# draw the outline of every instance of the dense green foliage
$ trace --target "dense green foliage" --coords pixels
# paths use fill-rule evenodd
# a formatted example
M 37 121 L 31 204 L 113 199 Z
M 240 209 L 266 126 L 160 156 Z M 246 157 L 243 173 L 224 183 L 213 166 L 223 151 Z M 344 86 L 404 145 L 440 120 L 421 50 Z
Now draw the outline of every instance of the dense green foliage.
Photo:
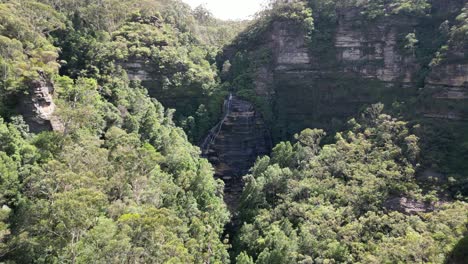
M 202 6 L 192 10 L 180 0 L 1 0 L 0 5 L 0 263 L 228 263 L 233 260 L 237 263 L 437 263 L 462 259 L 466 255 L 467 205 L 459 200 L 466 199 L 468 180 L 460 173 L 449 176 L 447 181 L 422 184 L 414 178 L 418 169 L 449 160 L 450 164 L 435 168 L 451 174 L 450 166 L 463 170 L 468 166 L 456 156 L 467 156 L 467 145 L 452 146 L 465 130 L 447 129 L 441 124 L 439 131 L 413 126 L 382 113 L 382 105 L 375 105 L 364 112 L 362 118 L 349 120 L 347 131 L 335 134 L 334 140 L 320 129 L 308 129 L 295 136 L 296 143 L 281 142 L 273 149 L 271 157 L 260 157 L 247 177 L 239 213 L 242 226 L 232 246 L 234 254 L 228 255 L 229 244 L 223 239 L 224 227 L 229 220 L 229 214 L 223 201 L 224 182 L 213 178 L 213 168 L 195 146 L 219 117 L 223 98 L 230 92 L 255 102 L 272 128 L 275 120 L 267 98 L 255 95 L 253 73 L 258 66 L 271 64 L 272 51 L 265 47 L 252 54 L 251 48 L 266 41 L 261 37 L 279 21 L 307 35 L 307 45 L 315 48 L 321 59 L 330 58 L 329 42 L 333 37 L 339 9 L 350 6 L 360 8 L 360 15 L 369 22 L 391 16 L 410 16 L 427 19 L 431 0 L 391 0 L 363 1 L 345 0 L 271 1 L 269 8 L 259 13 L 254 23 L 218 20 Z M 429 43 L 424 31 L 415 29 L 401 36 L 402 50 L 428 63 L 436 49 L 440 50 L 430 66 L 440 65 L 453 58 L 448 50 L 466 49 L 467 40 L 467 8 L 456 19 L 440 24 L 441 37 Z M 19 102 L 30 97 L 41 80 L 53 86 L 54 116 L 61 126 L 56 130 L 33 134 L 20 114 Z M 220 49 L 229 43 L 238 50 L 229 61 L 217 61 Z M 435 145 L 447 148 L 435 151 L 421 159 L 421 151 Z M 362 88 L 361 93 L 380 93 L 366 80 L 368 87 Z M 423 143 L 415 134 L 425 134 Z
M 179 125 L 183 125 L 191 141 L 197 143 L 203 135 L 219 116 L 219 105 L 225 95 L 226 87 L 220 85 L 218 74 L 215 64 L 215 57 L 220 47 L 231 40 L 243 27 L 244 22 L 226 21 L 217 20 L 204 8 L 200 7 L 193 11 L 179 0 L 155 0 L 153 1 L 96 1 L 96 7 L 83 2 L 77 6 L 76 0 L 69 5 L 66 1 L 60 3 L 59 9 L 68 14 L 71 22 L 65 30 L 55 32 L 57 43 L 62 49 L 62 59 L 67 63 L 61 69 L 62 73 L 75 77 L 80 76 L 92 77 L 100 80 L 105 79 L 120 67 L 130 64 L 137 64 L 140 69 L 150 75 L 150 79 L 143 82 L 152 96 L 157 95 L 159 100 L 169 107 L 176 108 L 175 119 Z M 206 114 L 200 115 L 199 109 L 207 109 Z M 180 98 L 175 103 L 172 98 Z
M 1 29 L 0 48 L 1 84 L 2 94 L 0 108 L 7 116 L 14 107 L 15 98 L 28 91 L 31 81 L 38 78 L 38 71 L 45 73 L 49 78 L 53 78 L 59 68 L 57 61 L 60 52 L 60 73 L 74 78 L 83 77 L 93 78 L 100 82 L 107 82 L 111 75 L 120 74 L 120 68 L 128 64 L 139 64 L 142 69 L 151 75 L 151 80 L 144 84 L 150 91 L 151 95 L 158 94 L 158 99 L 170 107 L 179 109 L 174 118 L 179 125 L 184 125 L 191 141 L 197 143 L 200 138 L 216 120 L 219 114 L 219 104 L 226 92 L 226 86 L 221 86 L 215 63 L 215 57 L 221 46 L 230 41 L 244 27 L 245 21 L 221 21 L 214 18 L 203 6 L 193 10 L 179 0 L 123 1 L 58 1 L 46 0 L 38 1 L 6 1 L 0 8 Z M 183 103 L 175 103 L 167 98 L 180 97 L 186 98 Z M 206 114 L 201 116 L 197 110 L 207 108 Z
M 359 6 L 361 6 L 364 8 L 363 13 L 366 16 L 371 19 L 374 19 L 382 16 L 386 16 L 394 14 L 401 14 L 417 16 L 422 16 L 427 14 L 431 7 L 430 1 L 424 0 L 368 0 L 359 2 Z
M 59 66 L 56 61 L 58 57 L 58 48 L 53 46 L 47 37 L 50 32 L 64 27 L 64 17 L 49 6 L 33 1 L 24 1 L 18 2 L 8 1 L 5 3 L 0 3 L 0 77 L 0 113 L 7 111 L 5 105 L 10 96 L 19 93 L 26 92 L 28 83 L 39 77 L 38 70 L 50 76 L 57 72 Z
M 455 20 L 455 24 L 451 28 L 449 21 L 445 21 L 441 24 L 439 28 L 441 35 L 445 36 L 448 40 L 445 45 L 441 46 L 439 50 L 436 55 L 431 62 L 431 66 L 436 66 L 441 64 L 448 61 L 446 60 L 461 59 L 459 58 L 454 58 L 453 54 L 448 54 L 450 50 L 464 50 L 468 49 L 468 3 L 462 10 L 461 14 L 457 16 Z
M 434 99 L 434 93 L 444 93 L 444 87 L 423 89 L 429 75 L 444 75 L 448 69 L 440 68 L 448 64 L 459 64 L 461 71 L 467 58 L 466 19 L 467 8 L 462 8 L 463 2 L 410 1 L 390 0 L 378 1 L 324 0 L 294 1 L 296 9 L 288 10 L 283 1 L 273 1 L 272 8 L 261 13 L 259 18 L 226 49 L 226 57 L 218 64 L 229 62 L 230 71 L 223 75 L 226 81 L 238 90 L 239 95 L 252 101 L 260 109 L 270 128 L 274 142 L 291 139 L 294 134 L 307 127 L 319 127 L 335 132 L 343 127 L 348 117 L 356 114 L 362 105 L 355 101 L 383 102 L 396 114 L 404 116 L 406 120 L 422 124 L 422 166 L 440 171 L 457 181 L 451 186 L 452 194 L 467 193 L 465 160 L 459 158 L 467 154 L 467 127 L 464 121 L 456 122 L 426 119 L 424 113 L 431 112 L 467 114 L 466 100 Z M 275 60 L 280 52 L 267 41 L 277 37 L 279 20 L 292 36 L 306 35 L 311 65 L 303 64 L 282 65 Z M 378 72 L 393 63 L 400 66 L 417 64 L 416 69 L 407 69 L 411 74 L 411 83 L 407 83 L 409 75 L 401 76 L 394 80 L 395 87 L 390 87 L 381 77 L 370 79 L 374 70 Z M 358 50 L 361 58 L 348 60 L 339 59 L 346 52 L 356 52 L 354 47 L 342 47 L 343 43 L 337 43 L 337 29 L 349 33 L 350 45 L 355 45 L 359 38 L 363 40 Z M 375 34 L 389 34 L 394 32 L 396 58 L 379 50 L 381 44 Z M 302 13 L 310 14 L 314 26 L 305 28 L 290 16 Z M 292 68 L 301 67 L 297 72 L 293 69 L 290 77 L 280 71 L 283 66 Z M 302 67 L 314 72 L 301 74 Z M 347 35 L 342 38 L 344 43 L 349 39 Z M 279 11 L 292 13 L 276 15 Z M 327 116 L 328 112 L 341 113 Z M 458 70 L 448 70 L 448 75 Z M 258 83 L 264 85 L 256 89 Z M 349 12 L 353 17 L 346 17 Z M 311 98 L 306 101 L 301 98 Z
M 62 134 L 47 132 L 37 135 L 29 134 L 20 120 L 10 124 L 1 123 L 2 138 L 1 157 L 2 179 L 1 183 L 3 212 L 11 214 L 10 234 L 3 238 L 6 245 L 1 254 L 4 258 L 24 263 L 51 263 L 67 261 L 78 263 L 108 263 L 141 261 L 155 263 L 204 262 L 208 261 L 221 262 L 226 258 L 226 250 L 219 237 L 228 216 L 222 198 L 222 183 L 213 180 L 211 167 L 206 160 L 198 158 L 198 150 L 189 144 L 182 130 L 174 126 L 170 116 L 157 101 L 149 99 L 144 89 L 124 83 L 114 83 L 110 89 L 114 91 L 111 102 L 105 100 L 97 93 L 95 80 L 89 79 L 79 79 L 74 82 L 66 76 L 58 80 L 60 110 L 58 114 L 64 122 L 66 128 Z M 103 137 L 98 136 L 108 126 Z
M 190 144 L 186 134 L 173 121 L 174 111 L 165 109 L 159 102 L 149 97 L 148 92 L 139 82 L 130 81 L 120 65 L 135 58 L 143 60 L 157 70 L 154 74 L 164 90 L 184 90 L 188 92 L 212 95 L 219 85 L 217 69 L 212 66 L 218 48 L 232 37 L 243 24 L 235 22 L 223 22 L 223 27 L 216 27 L 216 20 L 208 14 L 208 21 L 200 22 L 197 16 L 202 10 L 193 11 L 180 1 L 35 1 L 20 0 L 0 2 L 0 70 L 1 76 L 0 171 L 0 261 L 14 263 L 224 263 L 228 261 L 227 246 L 222 243 L 221 236 L 229 215 L 222 199 L 223 183 L 214 179 L 212 166 L 199 156 L 199 149 Z M 16 116 L 15 102 L 31 92 L 31 83 L 42 78 L 54 83 L 55 114 L 62 126 L 61 131 L 32 134 L 20 116 Z
M 320 140 L 331 141 L 322 130 L 306 130 L 296 136 L 297 143 L 281 142 L 274 148 L 271 157 L 260 158 L 246 177 L 240 214 L 243 224 L 234 244 L 237 263 L 440 263 L 463 260 L 466 249 L 467 207 L 465 203 L 440 201 L 448 197 L 465 201 L 467 192 L 466 161 L 466 122 L 438 121 L 416 118 L 417 107 L 458 110 L 466 114 L 466 102 L 434 102 L 431 91 L 425 91 L 418 95 L 403 95 L 406 103 L 394 103 L 392 111 L 424 125 L 411 127 L 405 123 L 382 114 L 380 107 L 371 108 L 361 120 L 348 122 L 348 131 L 337 133 L 332 144 L 320 145 Z M 302 11 L 278 11 L 284 1 L 278 1 L 241 35 L 236 40 L 231 48 L 238 52 L 229 57 L 230 72 L 225 77 L 239 89 L 239 94 L 255 102 L 262 111 L 274 133 L 276 126 L 281 126 L 279 116 L 286 107 L 280 103 L 288 100 L 287 95 L 309 97 L 308 105 L 294 108 L 290 117 L 297 113 L 306 113 L 319 116 L 324 115 L 320 100 L 324 98 L 309 90 L 320 85 L 333 90 L 333 96 L 340 92 L 354 92 L 344 97 L 359 98 L 368 92 L 373 100 L 394 100 L 397 92 L 385 93 L 382 85 L 368 80 L 363 82 L 344 76 L 327 76 L 326 71 L 336 69 L 335 32 L 340 10 L 359 10 L 361 27 L 369 27 L 363 21 L 373 23 L 406 19 L 418 20 L 420 24 L 412 28 L 398 28 L 397 39 L 401 54 L 412 57 L 422 65 L 416 85 L 423 87 L 425 78 L 432 68 L 450 59 L 466 60 L 466 8 L 453 21 L 431 9 L 431 1 L 355 1 L 311 0 L 295 2 L 299 10 L 311 10 L 313 26 L 305 28 L 283 12 L 298 13 Z M 256 96 L 255 86 L 258 76 L 257 69 L 274 64 L 265 42 L 276 22 L 282 20 L 291 23 L 291 30 L 307 35 L 313 60 L 320 60 L 322 83 L 308 82 L 289 86 L 287 81 L 275 85 L 274 96 L 267 98 Z M 317 119 L 301 121 L 305 124 L 323 124 Z M 422 172 L 429 168 L 428 175 L 434 170 L 441 172 L 428 177 Z M 287 134 L 273 137 L 287 139 Z M 421 141 L 413 133 L 423 136 Z M 455 56 L 465 52 L 465 57 Z
M 242 251 L 238 258 L 240 263 L 253 263 L 251 257 L 258 263 L 442 263 L 466 231 L 467 205 L 462 203 L 437 203 L 436 192 L 423 193 L 414 178 L 419 153 L 418 138 L 409 132 L 407 124 L 382 113 L 382 105 L 374 105 L 365 112 L 361 120 L 351 119 L 348 124 L 351 130 L 335 134 L 335 143 L 321 147 L 320 142 L 325 134 L 322 130 L 305 130 L 296 136 L 297 143 L 282 142 L 275 147 L 271 156 L 260 158 L 252 169 L 252 174 L 247 176 L 241 208 L 241 217 L 244 222 L 237 243 L 238 251 Z M 419 203 L 426 208 L 436 207 L 434 212 L 421 212 L 410 215 L 388 209 L 388 202 L 397 197 L 403 197 L 411 203 Z
M 287 21 L 300 26 L 310 32 L 314 29 L 314 20 L 312 14 L 312 10 L 305 1 L 295 1 L 291 3 L 285 3 L 282 1 L 270 1 L 269 7 L 266 9 L 258 13 L 255 21 L 251 24 L 234 39 L 234 45 L 240 49 L 244 49 L 253 45 L 257 44 L 262 41 L 261 37 L 263 33 L 272 27 L 272 24 L 277 21 Z

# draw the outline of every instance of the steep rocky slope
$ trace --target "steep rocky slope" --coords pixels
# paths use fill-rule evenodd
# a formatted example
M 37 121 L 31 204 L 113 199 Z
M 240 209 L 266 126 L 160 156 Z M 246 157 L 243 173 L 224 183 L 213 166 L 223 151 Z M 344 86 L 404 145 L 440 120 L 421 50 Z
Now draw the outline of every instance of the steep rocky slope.
M 44 76 L 42 74 L 39 79 L 31 82 L 28 96 L 23 97 L 18 105 L 18 112 L 22 114 L 26 122 L 29 126 L 31 132 L 38 133 L 44 131 L 62 131 L 63 129 L 61 122 L 55 114 L 56 108 L 53 97 L 54 93 L 54 84 Z
M 426 79 L 429 62 L 426 58 L 434 55 L 437 45 L 435 36 L 439 35 L 438 26 L 447 19 L 452 22 L 461 9 L 462 1 L 448 1 L 444 4 L 434 5 L 430 18 L 404 15 L 394 15 L 369 21 L 362 13 L 362 9 L 356 7 L 338 8 L 336 12 L 336 20 L 332 24 L 316 19 L 316 29 L 309 40 L 307 31 L 296 24 L 286 21 L 274 21 L 258 38 L 258 44 L 246 48 L 235 45 L 227 48 L 223 60 L 235 60 L 237 52 L 246 52 L 253 61 L 261 60 L 264 52 L 269 51 L 268 63 L 251 63 L 252 67 L 255 95 L 266 98 L 273 113 L 272 129 L 276 140 L 288 138 L 301 129 L 311 126 L 328 128 L 332 126 L 332 121 L 343 121 L 358 111 L 365 104 L 380 101 L 390 104 L 396 101 L 408 102 L 417 98 L 424 92 L 429 92 L 434 99 L 451 99 L 462 100 L 466 99 L 463 89 L 466 88 L 467 76 L 466 52 L 462 49 L 451 53 L 459 58 L 458 63 L 446 63 L 432 68 Z M 464 113 L 456 113 L 440 112 L 436 109 L 413 109 L 415 113 L 422 110 L 426 115 L 431 117 L 465 119 Z M 404 48 L 407 35 L 415 32 L 419 38 L 421 52 Z M 432 54 L 419 54 L 423 52 Z
M 215 168 L 215 176 L 222 179 L 225 183 L 225 201 L 230 207 L 234 211 L 238 204 L 243 185 L 241 176 L 245 175 L 258 157 L 268 154 L 271 148 L 271 141 L 269 133 L 265 126 L 264 121 L 259 112 L 255 110 L 253 104 L 234 96 L 226 100 L 226 111 L 224 119 L 213 129 L 213 133 L 209 135 L 202 147 L 204 154 Z
M 466 105 L 468 97 L 468 43 L 465 30 L 468 26 L 468 3 L 466 3 L 462 12 L 458 15 L 449 35 L 448 41 L 444 44 L 436 55 L 429 73 L 425 79 L 424 90 L 434 98 L 435 108 L 429 109 L 426 113 L 426 117 L 431 117 L 465 121 L 468 120 L 468 114 Z

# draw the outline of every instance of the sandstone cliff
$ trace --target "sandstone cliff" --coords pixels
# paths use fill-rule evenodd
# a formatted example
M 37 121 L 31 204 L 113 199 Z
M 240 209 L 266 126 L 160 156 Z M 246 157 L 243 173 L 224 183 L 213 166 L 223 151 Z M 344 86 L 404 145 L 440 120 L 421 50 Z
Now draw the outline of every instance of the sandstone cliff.
M 456 109 L 449 109 L 453 99 L 466 106 L 466 89 L 468 72 L 466 50 L 451 51 L 450 56 L 459 58 L 432 68 L 428 65 L 438 48 L 439 25 L 446 20 L 453 26 L 456 15 L 460 13 L 463 1 L 451 0 L 443 3 L 435 3 L 430 14 L 424 17 L 401 15 L 392 15 L 370 20 L 362 15 L 362 9 L 355 7 L 337 8 L 334 22 L 323 22 L 319 15 L 315 20 L 315 30 L 310 34 L 299 25 L 288 21 L 274 20 L 268 28 L 258 36 L 256 44 L 240 48 L 235 45 L 226 48 L 224 57 L 220 60 L 234 60 L 239 52 L 247 53 L 246 57 L 252 58 L 251 69 L 255 92 L 258 97 L 265 98 L 273 117 L 269 122 L 275 141 L 291 138 L 293 134 L 307 127 L 316 127 L 330 129 L 339 126 L 351 116 L 355 116 L 364 105 L 381 101 L 390 107 L 394 102 L 405 102 L 412 109 L 406 109 L 409 118 L 418 118 L 418 116 L 456 120 L 466 119 L 466 112 Z M 414 33 L 419 39 L 415 49 L 405 48 L 407 35 Z M 262 62 L 265 51 L 269 51 L 268 63 Z
M 464 34 L 463 28 L 468 27 L 468 3 L 466 3 L 464 8 L 453 24 L 448 41 L 444 44 L 434 60 L 430 71 L 425 80 L 425 91 L 430 94 L 436 103 L 436 107 L 428 110 L 425 117 L 452 119 L 450 120 L 468 120 L 468 110 L 466 106 L 468 97 L 468 38 Z
M 45 131 L 62 131 L 62 124 L 54 114 L 56 106 L 53 100 L 54 86 L 52 82 L 50 81 L 41 73 L 40 78 L 31 82 L 29 91 L 29 95 L 22 98 L 18 107 L 18 112 L 22 114 L 26 122 L 29 126 L 31 132 L 37 133 Z
M 271 142 L 269 133 L 259 112 L 255 110 L 254 106 L 249 102 L 233 96 L 229 103 L 228 111 L 219 127 L 216 127 L 213 136 L 205 147 L 205 155 L 213 165 L 215 169 L 215 176 L 222 179 L 225 183 L 225 200 L 233 211 L 237 207 L 243 186 L 242 181 L 242 176 L 248 173 L 249 168 L 253 165 L 258 156 L 267 155 L 271 148 Z

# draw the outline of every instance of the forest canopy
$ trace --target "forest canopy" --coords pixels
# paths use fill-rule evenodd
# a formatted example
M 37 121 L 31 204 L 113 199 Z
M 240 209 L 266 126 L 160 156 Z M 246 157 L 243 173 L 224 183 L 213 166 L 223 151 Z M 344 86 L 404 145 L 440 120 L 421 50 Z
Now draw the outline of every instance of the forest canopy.
M 243 179 L 247 182 L 242 196 L 241 213 L 242 227 L 235 245 L 239 253 L 237 263 L 443 263 L 456 245 L 467 232 L 467 204 L 459 202 L 450 203 L 439 200 L 436 192 L 423 191 L 415 179 L 416 162 L 419 154 L 418 137 L 411 133 L 407 123 L 382 113 L 383 105 L 369 107 L 360 119 L 352 119 L 348 122 L 349 130 L 335 134 L 335 143 L 322 146 L 320 142 L 325 135 L 324 130 L 308 129 L 295 136 L 297 143 L 281 142 L 275 147 L 270 157 L 259 158 L 249 174 Z
M 236 22 L 224 22 L 218 27 L 216 20 L 210 16 L 203 18 L 180 1 L 33 1 L 19 0 L 0 2 L 0 88 L 1 92 L 0 147 L 0 260 L 9 263 L 209 263 L 224 263 L 228 261 L 227 247 L 221 239 L 229 214 L 223 201 L 223 182 L 213 179 L 213 169 L 207 160 L 200 158 L 199 149 L 191 145 L 184 131 L 175 125 L 172 110 L 166 109 L 137 82 L 130 81 L 118 63 L 132 57 L 145 57 L 160 65 L 161 71 L 158 75 L 188 89 L 213 89 L 218 83 L 216 70 L 211 66 L 217 49 L 237 32 L 230 27 L 241 26 Z M 61 130 L 53 132 L 31 133 L 22 116 L 18 115 L 16 104 L 29 93 L 36 83 L 53 84 L 55 113 L 61 124 Z
M 0 263 L 20 263 L 345 263 L 446 263 L 466 257 L 468 218 L 465 171 L 443 181 L 432 177 L 429 183 L 418 180 L 420 169 L 428 163 L 444 161 L 443 155 L 455 156 L 458 168 L 466 167 L 463 155 L 467 144 L 451 141 L 443 126 L 440 131 L 426 131 L 413 120 L 408 121 L 393 108 L 390 112 L 381 104 L 362 103 L 362 114 L 343 123 L 343 129 L 330 131 L 311 127 L 275 145 L 269 156 L 259 157 L 244 179 L 244 186 L 238 211 L 230 212 L 224 200 L 224 182 L 216 178 L 213 167 L 196 146 L 220 119 L 225 98 L 231 94 L 250 101 L 266 124 L 272 126 L 273 115 L 282 112 L 277 101 L 257 93 L 253 74 L 259 65 L 273 66 L 272 50 L 263 48 L 255 53 L 250 51 L 267 40 L 264 34 L 280 21 L 303 33 L 305 49 L 317 48 L 319 55 L 327 56 L 341 9 L 347 7 L 358 8 L 357 16 L 368 23 L 388 18 L 417 18 L 427 22 L 431 17 L 434 0 L 331 0 L 273 1 L 251 21 L 224 21 L 217 19 L 203 6 L 192 9 L 181 0 L 0 0 Z M 434 43 L 414 29 L 399 37 L 402 53 L 413 56 L 412 61 L 428 62 L 421 71 L 427 75 L 429 70 L 455 60 L 467 48 L 468 10 L 466 6 L 452 21 L 437 21 Z M 432 156 L 425 156 L 424 149 L 444 147 Z M 424 132 L 431 133 L 438 145 L 424 140 Z M 232 52 L 231 60 L 224 60 L 224 54 Z

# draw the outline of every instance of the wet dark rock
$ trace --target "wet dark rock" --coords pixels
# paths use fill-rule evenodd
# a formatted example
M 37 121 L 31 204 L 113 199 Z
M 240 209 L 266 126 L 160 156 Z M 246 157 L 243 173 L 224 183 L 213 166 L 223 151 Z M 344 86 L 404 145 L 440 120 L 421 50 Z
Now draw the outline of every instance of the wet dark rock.
M 204 154 L 213 165 L 215 169 L 215 177 L 222 179 L 225 183 L 225 200 L 232 211 L 236 210 L 243 187 L 242 176 L 248 173 L 249 169 L 254 163 L 257 157 L 268 154 L 271 148 L 271 140 L 269 134 L 262 117 L 255 109 L 252 103 L 233 96 L 231 102 L 230 109 L 218 130 L 214 128 L 216 135 L 209 141 L 213 142 L 207 146 Z

